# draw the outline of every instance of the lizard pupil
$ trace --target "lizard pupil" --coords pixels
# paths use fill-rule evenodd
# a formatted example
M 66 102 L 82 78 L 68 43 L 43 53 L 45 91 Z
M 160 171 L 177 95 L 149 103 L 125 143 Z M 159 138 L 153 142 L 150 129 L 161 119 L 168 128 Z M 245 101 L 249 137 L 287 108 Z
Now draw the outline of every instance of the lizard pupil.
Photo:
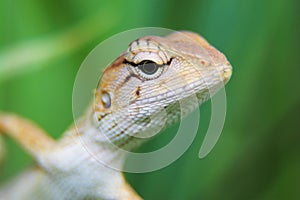
M 157 64 L 151 61 L 145 61 L 140 65 L 138 66 L 140 70 L 144 73 L 148 75 L 151 75 L 155 73 L 156 71 L 157 73 L 158 68 Z

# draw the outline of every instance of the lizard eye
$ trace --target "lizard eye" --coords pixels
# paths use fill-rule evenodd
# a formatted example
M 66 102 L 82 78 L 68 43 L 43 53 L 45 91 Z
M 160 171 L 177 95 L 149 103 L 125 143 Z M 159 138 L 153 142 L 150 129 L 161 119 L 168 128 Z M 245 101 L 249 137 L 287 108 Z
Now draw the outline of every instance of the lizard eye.
M 146 61 L 143 61 L 136 66 L 136 70 L 138 74 L 142 77 L 146 79 L 154 79 L 158 77 L 162 74 L 163 70 L 163 65 L 160 65 L 154 62 L 149 60 L 144 60 Z

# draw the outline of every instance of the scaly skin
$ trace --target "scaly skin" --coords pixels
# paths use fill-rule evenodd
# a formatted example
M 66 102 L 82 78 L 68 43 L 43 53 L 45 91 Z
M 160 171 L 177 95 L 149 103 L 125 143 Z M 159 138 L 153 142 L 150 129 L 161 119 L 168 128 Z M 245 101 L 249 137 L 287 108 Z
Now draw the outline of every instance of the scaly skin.
M 231 73 L 231 67 L 225 56 L 209 44 L 199 35 L 189 32 L 177 32 L 166 37 L 146 36 L 132 42 L 127 50 L 105 70 L 95 94 L 95 100 L 88 110 L 85 116 L 57 142 L 48 137 L 43 131 L 30 122 L 14 115 L 0 114 L 0 131 L 13 138 L 33 156 L 37 163 L 36 167 L 27 171 L 3 187 L 0 191 L 0 199 L 12 200 L 27 199 L 74 199 L 142 199 L 139 195 L 127 184 L 121 172 L 112 169 L 98 162 L 111 163 L 114 167 L 122 168 L 126 155 L 116 149 L 118 147 L 129 150 L 138 146 L 150 136 L 158 132 L 164 127 L 176 122 L 210 97 L 230 79 Z M 197 96 L 197 102 L 193 101 Z

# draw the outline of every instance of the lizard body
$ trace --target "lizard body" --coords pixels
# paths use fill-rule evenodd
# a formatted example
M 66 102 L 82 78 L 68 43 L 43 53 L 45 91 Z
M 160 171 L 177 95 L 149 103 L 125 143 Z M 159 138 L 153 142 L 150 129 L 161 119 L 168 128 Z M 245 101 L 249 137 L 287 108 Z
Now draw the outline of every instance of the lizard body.
M 112 169 L 100 163 L 97 158 L 122 168 L 126 156 L 115 149 L 118 148 L 131 150 L 143 142 L 150 136 L 158 132 L 164 127 L 174 123 L 189 113 L 216 92 L 231 78 L 231 66 L 224 55 L 208 43 L 199 35 L 189 32 L 177 32 L 166 37 L 146 36 L 132 42 L 124 53 L 105 69 L 95 95 L 95 100 L 77 125 L 67 131 L 60 140 L 54 141 L 35 125 L 28 121 L 14 115 L 0 114 L 0 131 L 13 138 L 23 146 L 36 160 L 37 166 L 25 172 L 2 188 L 0 192 L 0 199 L 12 200 L 17 199 L 47 199 L 51 200 L 56 199 L 142 199 L 139 195 L 127 184 L 121 172 Z M 197 104 L 193 103 L 191 96 L 197 96 Z

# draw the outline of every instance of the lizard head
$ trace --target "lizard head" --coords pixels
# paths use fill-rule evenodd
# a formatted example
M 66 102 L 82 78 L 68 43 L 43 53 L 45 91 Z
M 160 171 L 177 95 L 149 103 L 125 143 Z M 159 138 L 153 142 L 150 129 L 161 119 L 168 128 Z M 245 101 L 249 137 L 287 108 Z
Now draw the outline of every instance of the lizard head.
M 101 119 L 109 113 L 118 126 L 125 134 L 129 133 L 144 132 L 152 127 L 156 127 L 159 121 L 165 121 L 159 118 L 155 118 L 162 110 L 166 110 L 169 117 L 171 117 L 171 122 L 178 120 L 180 115 L 180 106 L 178 106 L 178 101 L 185 101 L 186 109 L 186 113 L 191 112 L 195 106 L 197 106 L 206 100 L 227 83 L 231 76 L 232 68 L 224 55 L 212 46 L 204 39 L 200 36 L 194 33 L 188 32 L 176 32 L 166 37 L 150 36 L 143 37 L 136 40 L 131 43 L 126 51 L 109 66 L 105 69 L 98 88 L 96 92 L 96 97 L 95 110 L 101 123 L 109 123 Z M 196 96 L 198 99 L 197 105 L 191 106 L 189 100 L 192 95 Z M 139 124 L 140 126 L 131 126 L 132 130 L 122 128 L 122 121 L 127 124 Z M 109 131 L 104 128 L 104 132 Z

